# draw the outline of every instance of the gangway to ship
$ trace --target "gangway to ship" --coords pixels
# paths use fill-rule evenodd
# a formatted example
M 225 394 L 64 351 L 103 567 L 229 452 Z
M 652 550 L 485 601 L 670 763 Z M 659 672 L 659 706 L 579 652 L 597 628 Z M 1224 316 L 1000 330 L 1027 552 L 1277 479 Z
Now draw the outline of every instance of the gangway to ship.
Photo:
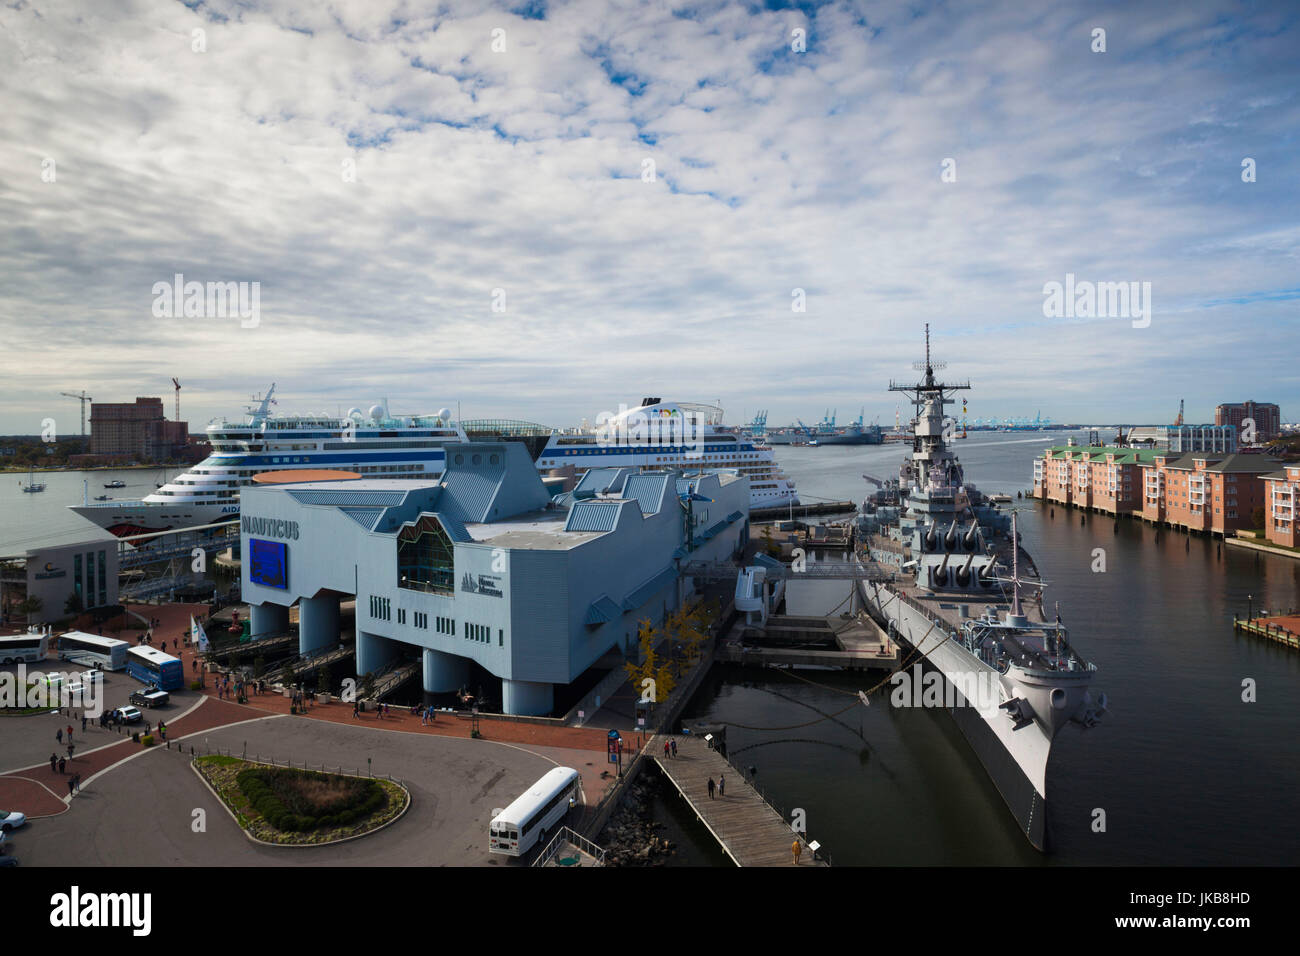
M 892 582 L 897 579 L 897 574 L 874 562 L 819 561 L 809 560 L 797 569 L 789 564 L 766 568 L 766 580 L 843 580 Z M 710 580 L 734 580 L 741 570 L 733 564 L 725 562 L 692 561 L 682 566 L 681 571 L 682 576 Z

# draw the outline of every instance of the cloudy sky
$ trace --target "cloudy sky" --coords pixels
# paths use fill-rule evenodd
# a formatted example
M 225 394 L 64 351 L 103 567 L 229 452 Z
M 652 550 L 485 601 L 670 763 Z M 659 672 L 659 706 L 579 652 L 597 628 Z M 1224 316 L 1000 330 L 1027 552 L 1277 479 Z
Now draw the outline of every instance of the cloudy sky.
M 771 423 L 816 418 L 826 408 L 894 421 L 889 379 L 909 377 L 929 321 L 949 375 L 972 380 L 971 415 L 1043 415 L 1067 421 L 1169 422 L 1185 397 L 1191 420 L 1210 420 L 1217 401 L 1278 401 L 1287 420 L 1300 419 L 1300 9 L 1289 3 L 670 3 L 624 0 L 531 3 L 226 0 L 3 0 L 0 32 L 0 433 L 35 433 L 46 416 L 75 432 L 78 404 L 58 393 L 83 389 L 102 402 L 171 395 L 170 377 L 181 378 L 183 414 L 196 429 L 276 381 L 281 411 L 336 411 L 387 396 L 395 412 L 462 406 L 464 415 L 569 424 L 647 395 L 722 402 L 732 422 L 766 407 Z M 1044 285 L 1075 281 L 1151 283 L 1151 318 L 1044 316 Z M 184 281 L 259 283 L 258 315 L 160 315 L 155 287 Z

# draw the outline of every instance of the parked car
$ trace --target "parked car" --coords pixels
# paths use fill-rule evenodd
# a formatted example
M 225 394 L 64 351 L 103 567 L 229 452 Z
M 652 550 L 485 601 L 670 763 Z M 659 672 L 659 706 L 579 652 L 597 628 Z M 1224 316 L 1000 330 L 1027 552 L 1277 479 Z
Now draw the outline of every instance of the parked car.
M 11 830 L 15 829 L 24 825 L 26 821 L 25 815 L 16 811 L 6 811 L 0 810 L 0 832 L 6 833 Z
M 141 721 L 143 716 L 140 710 L 133 706 L 126 706 L 116 709 L 115 714 L 118 720 L 124 723 L 133 723 Z

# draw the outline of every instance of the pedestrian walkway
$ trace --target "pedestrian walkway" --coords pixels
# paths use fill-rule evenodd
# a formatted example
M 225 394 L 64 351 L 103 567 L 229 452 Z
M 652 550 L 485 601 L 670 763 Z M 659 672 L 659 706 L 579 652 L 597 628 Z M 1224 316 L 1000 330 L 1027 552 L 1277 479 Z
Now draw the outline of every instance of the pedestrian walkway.
M 815 860 L 807 844 L 733 767 L 703 739 L 689 735 L 675 738 L 679 747 L 676 758 L 662 755 L 662 737 L 655 737 L 652 743 L 654 759 L 730 858 L 740 867 L 771 866 L 790 866 L 793 862 L 792 844 L 798 839 L 802 849 L 799 866 L 825 866 L 824 862 Z M 719 781 L 725 774 L 725 792 L 710 798 L 708 780 Z
M 28 813 L 32 818 L 62 812 L 68 791 L 68 780 L 79 774 L 84 785 L 92 776 L 143 750 L 143 745 L 132 740 L 130 734 L 138 731 L 143 734 L 143 725 L 125 725 L 125 736 L 94 723 L 84 732 L 78 731 L 74 736 L 77 748 L 62 773 L 45 763 L 0 775 L 0 807 L 17 806 L 38 808 Z M 263 715 L 244 707 L 213 699 L 205 699 L 195 710 L 168 722 L 168 735 L 171 740 Z M 155 729 L 156 747 L 166 746 L 158 737 Z M 50 800 L 51 796 L 61 805 L 56 808 Z

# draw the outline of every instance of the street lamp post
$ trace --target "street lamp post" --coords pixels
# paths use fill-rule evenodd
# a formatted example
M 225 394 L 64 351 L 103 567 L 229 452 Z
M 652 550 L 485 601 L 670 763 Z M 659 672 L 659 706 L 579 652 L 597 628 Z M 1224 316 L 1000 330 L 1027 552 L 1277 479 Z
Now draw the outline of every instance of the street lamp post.
M 1247 623 L 1249 624 L 1253 616 L 1252 610 L 1253 606 L 1253 596 L 1248 594 L 1248 608 Z

